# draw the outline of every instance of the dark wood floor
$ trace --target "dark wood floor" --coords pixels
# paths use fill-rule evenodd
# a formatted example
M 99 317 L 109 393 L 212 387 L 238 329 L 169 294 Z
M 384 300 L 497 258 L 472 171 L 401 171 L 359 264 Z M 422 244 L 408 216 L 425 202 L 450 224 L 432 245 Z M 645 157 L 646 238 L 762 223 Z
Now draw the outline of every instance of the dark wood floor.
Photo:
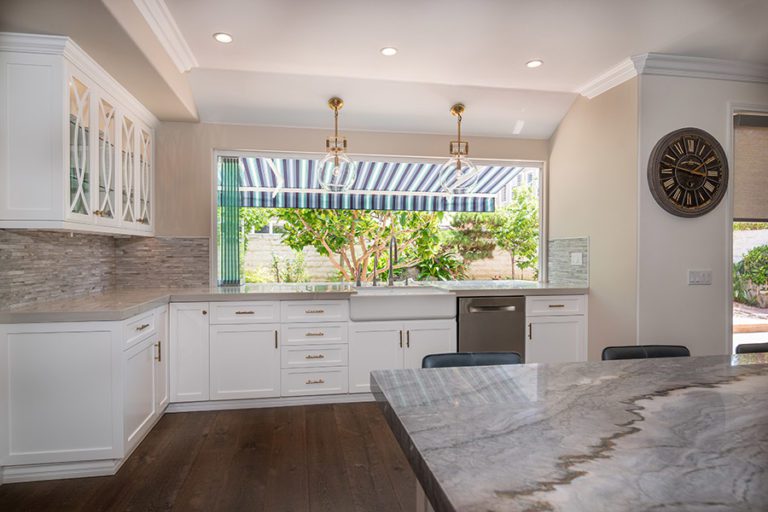
M 185 511 L 344 512 L 348 511 L 381 512 L 413 511 L 415 504 L 415 477 L 377 406 L 372 403 L 360 403 L 212 412 L 166 414 L 115 476 L 0 485 L 0 511 Z

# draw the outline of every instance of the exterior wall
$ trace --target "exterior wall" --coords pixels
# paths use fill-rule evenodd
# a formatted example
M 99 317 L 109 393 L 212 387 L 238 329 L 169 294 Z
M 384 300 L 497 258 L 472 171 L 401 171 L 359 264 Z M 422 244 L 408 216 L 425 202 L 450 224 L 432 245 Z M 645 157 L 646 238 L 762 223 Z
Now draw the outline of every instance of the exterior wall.
M 589 298 L 589 360 L 599 360 L 602 349 L 609 345 L 636 344 L 637 244 L 637 191 L 638 83 L 636 77 L 590 100 L 583 97 L 578 98 L 550 140 L 549 171 L 549 239 L 587 236 L 589 240 L 588 272 L 590 289 Z
M 161 123 L 156 132 L 156 233 L 160 236 L 210 236 L 211 230 L 212 175 L 213 153 L 215 149 L 230 150 L 322 152 L 327 130 L 284 128 L 217 124 Z M 436 135 L 370 132 L 347 132 L 351 151 L 363 155 L 386 155 L 446 158 L 450 135 Z M 541 162 L 547 160 L 547 141 L 504 138 L 470 137 L 472 158 L 476 160 L 484 159 L 510 159 Z
M 733 121 L 731 109 L 738 106 L 768 109 L 768 85 L 720 80 L 644 75 L 640 79 L 640 123 L 637 174 L 639 178 L 638 215 L 638 338 L 644 343 L 678 343 L 688 345 L 693 355 L 725 354 L 730 352 L 731 320 L 731 234 L 733 175 L 725 199 L 716 209 L 701 217 L 688 219 L 670 215 L 659 207 L 650 194 L 646 174 L 646 166 L 653 147 L 660 138 L 673 130 L 688 126 L 698 127 L 711 133 L 724 147 L 730 163 L 733 167 Z M 687 269 L 708 269 L 713 271 L 712 286 L 688 286 Z

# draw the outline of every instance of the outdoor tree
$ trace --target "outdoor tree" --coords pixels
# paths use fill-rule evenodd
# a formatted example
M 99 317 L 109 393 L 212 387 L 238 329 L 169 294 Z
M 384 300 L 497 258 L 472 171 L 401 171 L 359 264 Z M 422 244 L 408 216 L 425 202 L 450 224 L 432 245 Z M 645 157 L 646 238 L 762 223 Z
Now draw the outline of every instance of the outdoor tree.
M 338 271 L 343 280 L 354 281 L 358 267 L 362 268 L 361 280 L 366 281 L 371 280 L 374 274 L 384 274 L 388 266 L 388 254 L 390 238 L 394 235 L 397 241 L 400 259 L 393 265 L 396 270 L 416 266 L 423 260 L 439 261 L 442 249 L 439 238 L 439 224 L 443 213 L 312 209 L 273 209 L 273 214 L 284 222 L 282 242 L 298 252 L 309 245 L 326 257 Z M 373 268 L 374 257 L 378 258 L 379 267 Z
M 534 190 L 529 187 L 517 187 L 513 189 L 510 203 L 496 211 L 496 220 L 491 227 L 499 248 L 509 253 L 511 259 L 512 277 L 515 278 L 515 269 L 536 268 L 538 261 L 539 215 L 537 198 Z
M 455 248 L 467 263 L 492 257 L 497 244 L 494 227 L 498 224 L 497 218 L 494 214 L 462 212 L 455 214 L 451 220 L 451 229 L 444 234 L 445 243 Z

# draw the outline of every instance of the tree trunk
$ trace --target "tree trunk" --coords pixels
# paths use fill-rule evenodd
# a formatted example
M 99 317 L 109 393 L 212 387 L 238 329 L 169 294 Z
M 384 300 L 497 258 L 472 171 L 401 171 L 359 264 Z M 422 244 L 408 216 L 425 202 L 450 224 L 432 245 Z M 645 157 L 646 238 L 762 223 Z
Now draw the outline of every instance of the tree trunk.
M 511 260 L 512 274 L 512 278 L 514 281 L 515 277 L 515 255 L 514 253 L 510 253 Z

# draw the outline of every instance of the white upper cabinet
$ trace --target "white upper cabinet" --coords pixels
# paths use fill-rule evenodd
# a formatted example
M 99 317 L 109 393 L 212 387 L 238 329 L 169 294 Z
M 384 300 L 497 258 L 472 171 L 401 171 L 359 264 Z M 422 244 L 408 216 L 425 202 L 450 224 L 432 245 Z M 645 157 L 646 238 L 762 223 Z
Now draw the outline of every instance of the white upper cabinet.
M 0 192 L 0 228 L 60 229 L 117 234 L 154 234 L 154 129 L 158 120 L 68 37 L 0 33 L 0 122 L 9 129 L 0 131 Z

